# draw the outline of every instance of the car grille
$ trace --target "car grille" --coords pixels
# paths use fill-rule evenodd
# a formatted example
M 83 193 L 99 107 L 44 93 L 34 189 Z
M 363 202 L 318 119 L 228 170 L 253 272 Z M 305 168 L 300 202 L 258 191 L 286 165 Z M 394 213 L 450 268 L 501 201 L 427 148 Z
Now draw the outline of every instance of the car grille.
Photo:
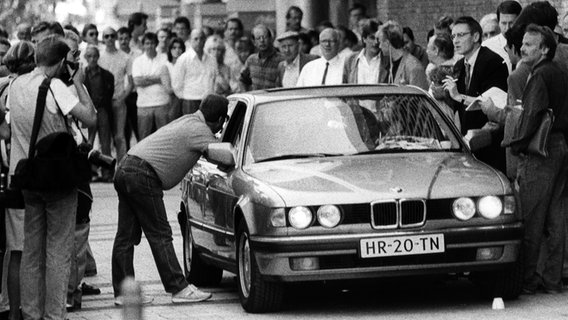
M 394 201 L 378 202 L 371 203 L 371 223 L 373 228 L 378 229 L 393 229 L 398 227 L 402 228 L 406 228 L 422 226 L 426 220 L 426 204 L 424 200 L 392 200 Z
M 345 205 L 341 206 L 344 216 L 343 224 L 352 224 L 373 223 L 373 221 L 380 226 L 396 226 L 396 220 L 393 223 L 392 219 L 396 219 L 396 203 L 395 199 L 387 202 L 373 203 L 377 209 L 373 208 L 373 216 L 371 212 L 372 205 L 365 203 Z M 401 217 L 401 224 L 407 227 L 411 227 L 414 223 L 418 224 L 423 218 L 430 220 L 453 219 L 451 211 L 451 206 L 454 199 L 432 199 L 424 201 L 420 200 L 400 201 L 402 210 L 404 213 Z M 424 203 L 426 213 L 424 213 Z M 379 216 L 378 212 L 383 212 Z

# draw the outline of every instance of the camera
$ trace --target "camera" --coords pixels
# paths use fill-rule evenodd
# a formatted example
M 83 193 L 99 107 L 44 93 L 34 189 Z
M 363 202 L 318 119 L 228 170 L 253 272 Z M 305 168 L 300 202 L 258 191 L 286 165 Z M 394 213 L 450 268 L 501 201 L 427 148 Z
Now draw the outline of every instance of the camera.
M 89 143 L 82 143 L 78 146 L 79 152 L 86 154 L 88 161 L 93 165 L 107 169 L 114 169 L 116 163 L 116 159 L 110 156 L 104 155 L 98 150 L 94 150 Z
M 63 66 L 55 77 L 58 78 L 64 82 L 67 86 L 69 86 L 73 84 L 73 78 L 78 70 L 79 68 L 79 63 L 66 60 Z M 72 75 L 69 71 L 70 68 L 73 72 Z M 69 69 L 67 67 L 68 65 Z

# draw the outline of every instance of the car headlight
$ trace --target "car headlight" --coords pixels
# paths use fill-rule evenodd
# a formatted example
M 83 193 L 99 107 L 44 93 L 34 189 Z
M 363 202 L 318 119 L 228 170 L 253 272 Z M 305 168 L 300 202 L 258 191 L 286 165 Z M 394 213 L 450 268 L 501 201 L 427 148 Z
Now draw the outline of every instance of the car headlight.
M 317 219 L 320 225 L 327 228 L 332 228 L 336 226 L 340 223 L 341 219 L 341 212 L 337 206 L 333 205 L 325 205 L 318 208 L 317 213 Z
M 307 207 L 299 206 L 300 207 L 295 207 L 290 210 L 288 214 L 288 218 L 291 226 L 298 229 L 304 229 L 310 226 L 313 220 L 313 215 L 311 211 Z
M 501 199 L 495 196 L 483 196 L 478 201 L 478 210 L 480 215 L 488 219 L 494 219 L 500 215 L 503 209 L 503 205 Z
M 474 201 L 470 198 L 463 197 L 455 200 L 452 205 L 452 212 L 456 218 L 463 221 L 471 219 L 475 215 L 476 209 Z

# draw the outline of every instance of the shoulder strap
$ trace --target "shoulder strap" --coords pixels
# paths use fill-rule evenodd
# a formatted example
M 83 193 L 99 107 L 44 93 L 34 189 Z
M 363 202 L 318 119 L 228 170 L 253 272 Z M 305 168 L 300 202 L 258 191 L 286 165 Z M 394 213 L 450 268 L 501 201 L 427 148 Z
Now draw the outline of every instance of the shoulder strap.
M 28 158 L 31 159 L 35 156 L 35 147 L 41 124 L 45 107 L 47 92 L 49 88 L 51 79 L 49 78 L 45 78 L 40 85 L 36 102 L 36 107 L 33 124 L 28 155 Z
M 64 123 L 66 127 L 68 132 L 73 135 L 72 132 L 74 130 L 70 127 L 68 121 L 67 123 L 67 119 L 63 113 L 50 87 L 49 86 L 49 91 L 50 91 L 56 105 L 58 112 L 61 116 Z M 75 123 L 80 134 L 82 136 L 83 142 L 87 142 L 88 140 L 83 133 L 80 128 L 80 126 L 78 120 L 74 117 L 72 117 L 72 119 Z

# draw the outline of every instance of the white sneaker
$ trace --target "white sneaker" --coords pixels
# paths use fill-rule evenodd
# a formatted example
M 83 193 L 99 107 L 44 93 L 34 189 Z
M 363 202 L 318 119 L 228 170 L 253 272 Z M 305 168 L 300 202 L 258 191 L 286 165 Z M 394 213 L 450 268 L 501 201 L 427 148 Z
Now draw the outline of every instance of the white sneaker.
M 124 301 L 124 297 L 122 296 L 117 296 L 119 297 L 115 297 L 114 304 L 117 306 L 123 306 L 125 302 Z M 152 297 L 144 296 L 143 294 L 141 304 L 144 305 L 150 304 L 152 303 L 154 299 Z
M 191 284 L 190 284 L 181 291 L 177 293 L 172 295 L 172 303 L 178 303 L 197 302 L 206 300 L 212 297 L 212 293 L 200 291 L 198 288 Z

